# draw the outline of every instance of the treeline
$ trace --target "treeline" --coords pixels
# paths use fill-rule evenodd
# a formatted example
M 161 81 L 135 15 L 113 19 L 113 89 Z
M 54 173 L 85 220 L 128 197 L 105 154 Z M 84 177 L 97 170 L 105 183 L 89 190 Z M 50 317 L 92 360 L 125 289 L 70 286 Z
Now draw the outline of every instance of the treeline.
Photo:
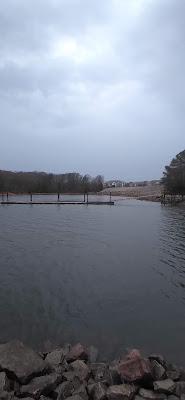
M 56 174 L 40 172 L 18 172 L 6 171 L 0 170 L 0 192 L 25 193 L 67 193 L 73 193 L 96 192 L 103 190 L 103 178 L 100 174 L 94 178 L 88 175 L 83 176 L 78 173 L 72 173 Z
M 164 178 L 163 176 L 162 182 L 167 193 L 174 194 L 185 195 L 185 150 L 181 152 L 171 161 L 170 165 L 165 167 Z

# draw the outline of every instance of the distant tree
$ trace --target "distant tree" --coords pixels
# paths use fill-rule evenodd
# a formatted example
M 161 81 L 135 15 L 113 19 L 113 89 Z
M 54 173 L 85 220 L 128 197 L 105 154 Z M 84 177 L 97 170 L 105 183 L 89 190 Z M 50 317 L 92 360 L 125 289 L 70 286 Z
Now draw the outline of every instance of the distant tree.
M 99 175 L 97 175 L 92 181 L 92 191 L 94 192 L 98 192 L 102 190 L 103 190 L 104 180 L 103 176 Z
M 83 176 L 82 180 L 82 184 L 83 192 L 86 193 L 90 191 L 91 189 L 91 177 L 87 174 Z
M 55 174 L 33 171 L 35 172 L 20 172 L 4 171 L 0 170 L 0 192 L 5 191 L 17 193 L 58 193 L 56 192 L 64 193 L 66 192 L 73 193 L 96 192 L 102 190 L 103 186 L 103 178 L 100 174 L 97 177 L 93 178 L 87 174 L 83 176 L 76 172 L 60 174 Z
M 172 194 L 179 194 L 184 195 L 185 193 L 185 150 L 181 152 L 171 161 L 170 165 L 165 167 L 165 172 L 163 173 L 164 177 L 163 176 L 162 182 L 164 185 L 166 192 Z

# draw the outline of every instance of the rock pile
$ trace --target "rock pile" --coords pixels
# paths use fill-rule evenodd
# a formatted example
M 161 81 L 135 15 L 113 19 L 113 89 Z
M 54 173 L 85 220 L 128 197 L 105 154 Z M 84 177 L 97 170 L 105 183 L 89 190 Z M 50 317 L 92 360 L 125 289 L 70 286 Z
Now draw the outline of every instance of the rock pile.
M 18 341 L 13 341 L 6 344 L 0 345 L 0 400 L 18 400 L 22 398 L 29 400 L 47 400 L 51 399 L 56 400 L 167 400 L 185 400 L 185 370 L 169 363 L 160 355 L 152 355 L 148 358 L 144 358 L 138 350 L 133 350 L 125 357 L 108 364 L 97 362 L 97 350 L 92 346 L 87 349 L 80 344 L 73 346 L 67 345 L 63 347 L 59 347 L 54 350 L 47 353 L 37 353 L 32 350 Z

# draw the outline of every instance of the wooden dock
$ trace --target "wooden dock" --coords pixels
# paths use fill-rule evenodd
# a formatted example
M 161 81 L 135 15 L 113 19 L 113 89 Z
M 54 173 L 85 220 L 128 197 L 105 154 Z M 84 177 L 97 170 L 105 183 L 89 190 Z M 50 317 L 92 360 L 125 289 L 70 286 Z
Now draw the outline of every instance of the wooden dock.
M 35 199 L 35 195 L 39 196 L 43 194 L 39 193 L 29 193 L 25 195 L 30 196 L 26 199 L 21 200 L 15 199 L 11 199 L 12 194 L 11 196 L 8 192 L 6 193 L 1 193 L 2 199 L 1 197 L 0 205 L 114 205 L 114 201 L 112 201 L 111 195 L 111 191 L 110 194 L 109 199 L 106 201 L 89 200 L 89 193 L 87 192 L 83 194 L 83 200 L 76 200 L 66 201 L 61 199 L 61 196 L 65 196 L 66 194 L 57 193 L 52 195 L 56 195 L 56 200 L 37 200 Z M 50 195 L 49 192 L 48 195 Z
M 82 201 L 0 201 L 0 204 L 3 205 L 87 205 L 85 206 L 92 205 L 114 205 L 114 201 L 90 201 L 86 202 Z

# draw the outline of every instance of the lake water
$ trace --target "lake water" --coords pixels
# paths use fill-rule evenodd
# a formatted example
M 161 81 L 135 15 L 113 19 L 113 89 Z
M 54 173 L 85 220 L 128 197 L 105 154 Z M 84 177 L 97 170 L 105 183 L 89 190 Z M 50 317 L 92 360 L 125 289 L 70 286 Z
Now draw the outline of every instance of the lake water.
M 72 342 L 80 341 L 86 344 L 93 344 L 100 349 L 101 357 L 112 359 L 129 347 L 142 348 L 146 353 L 160 352 L 173 361 L 184 364 L 185 308 L 185 209 L 183 205 L 176 207 L 163 207 L 159 204 L 118 198 L 114 206 L 78 206 L 72 205 L 58 206 L 52 205 L 0 206 L 0 341 L 4 342 L 14 338 L 18 338 L 38 349 L 44 341 L 49 340 L 55 343 Z

